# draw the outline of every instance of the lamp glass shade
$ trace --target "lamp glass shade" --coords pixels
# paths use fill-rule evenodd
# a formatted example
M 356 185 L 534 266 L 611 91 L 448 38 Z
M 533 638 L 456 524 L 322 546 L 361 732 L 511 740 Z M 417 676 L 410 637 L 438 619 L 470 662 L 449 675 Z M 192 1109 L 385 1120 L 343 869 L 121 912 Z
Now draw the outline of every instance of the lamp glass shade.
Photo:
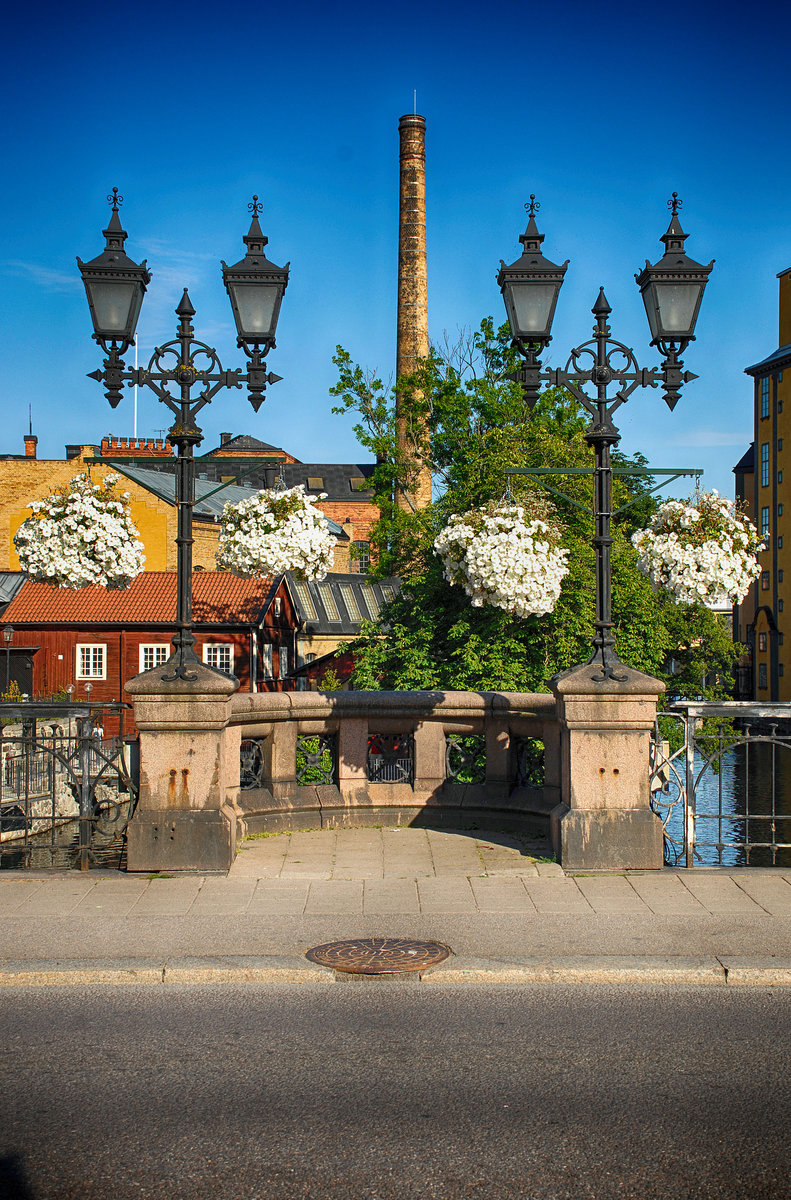
M 506 280 L 502 288 L 509 322 L 514 339 L 524 341 L 548 340 L 550 334 L 555 305 L 560 288 L 559 282 L 532 279 Z
M 106 340 L 124 341 L 130 343 L 134 340 L 135 330 L 142 302 L 144 288 L 138 280 L 103 278 L 85 278 L 85 285 L 96 335 Z
M 652 281 L 643 293 L 652 339 L 675 340 L 689 339 L 693 336 L 704 284 L 696 281 L 680 282 L 668 282 Z
M 241 339 L 255 341 L 260 340 L 269 341 L 274 339 L 279 309 L 284 287 L 281 281 L 268 282 L 264 281 L 234 282 L 228 279 L 227 286 L 231 301 L 238 333 Z

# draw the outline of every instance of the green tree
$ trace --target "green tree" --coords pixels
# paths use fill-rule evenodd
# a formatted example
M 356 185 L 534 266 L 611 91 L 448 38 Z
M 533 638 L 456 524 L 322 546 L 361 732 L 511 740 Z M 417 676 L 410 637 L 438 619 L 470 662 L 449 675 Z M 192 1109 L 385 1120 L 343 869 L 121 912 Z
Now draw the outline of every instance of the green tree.
M 473 608 L 462 589 L 447 583 L 431 544 L 450 516 L 510 494 L 516 499 L 540 485 L 526 476 L 507 477 L 509 467 L 593 467 L 593 455 L 584 438 L 588 419 L 574 398 L 558 387 L 545 390 L 531 414 L 526 411 L 521 388 L 508 377 L 517 365 L 507 325 L 496 331 L 488 318 L 475 333 L 433 350 L 418 371 L 396 383 L 405 442 L 398 437 L 394 397 L 375 376 L 355 365 L 340 346 L 334 360 L 339 371 L 334 412 L 354 412 L 358 441 L 378 459 L 373 481 L 380 517 L 370 534 L 378 576 L 401 575 L 403 589 L 375 623 L 366 623 L 352 646 L 357 661 L 352 683 L 359 688 L 544 690 L 550 676 L 589 657 L 595 612 L 595 562 L 592 544 L 592 476 L 572 475 L 547 479 L 569 554 L 569 571 L 553 614 L 524 620 L 490 607 Z M 656 506 L 650 476 L 615 476 L 613 484 L 613 609 L 618 651 L 624 662 L 666 680 L 674 694 L 699 695 L 705 690 L 722 694 L 729 681 L 734 649 L 726 630 L 707 609 L 676 606 L 667 596 L 656 594 L 638 569 L 630 535 L 645 524 Z M 404 502 L 423 463 L 432 471 L 434 503 L 416 512 Z M 630 460 L 616 451 L 615 465 L 645 466 L 642 455 Z M 671 679 L 664 674 L 671 655 L 680 673 Z

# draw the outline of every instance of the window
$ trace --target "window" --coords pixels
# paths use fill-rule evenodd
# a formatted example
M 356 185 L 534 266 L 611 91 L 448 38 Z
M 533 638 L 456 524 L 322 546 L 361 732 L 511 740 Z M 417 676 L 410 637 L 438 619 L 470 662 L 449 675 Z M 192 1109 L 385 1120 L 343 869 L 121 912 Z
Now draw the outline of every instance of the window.
M 289 661 L 288 646 L 280 646 L 278 650 L 279 675 L 280 679 L 287 679 L 289 672 Z
M 759 663 L 758 680 L 758 685 L 759 689 L 766 690 L 767 688 L 767 663 Z
M 318 592 L 328 617 L 331 622 L 340 622 L 340 615 L 336 603 L 329 585 L 325 583 L 318 583 Z
M 106 679 L 106 644 L 78 644 L 76 648 L 77 653 L 76 674 L 77 679 Z
M 166 662 L 169 656 L 170 646 L 168 643 L 156 643 L 152 644 L 141 644 L 139 648 L 139 668 L 141 672 L 149 670 Z
M 355 622 L 359 622 L 362 617 L 351 586 L 347 583 L 339 584 L 339 589 L 350 619 Z
M 203 661 L 207 665 L 228 674 L 233 674 L 234 647 L 229 643 L 210 643 L 203 646 Z
M 783 569 L 778 569 L 778 582 L 783 582 Z
M 313 491 L 322 491 L 324 488 L 324 477 L 312 476 L 314 477 L 307 477 L 307 489 Z
M 263 678 L 270 680 L 273 678 L 273 648 L 271 643 L 266 643 L 262 645 L 262 656 Z
M 770 525 L 770 510 L 769 506 L 763 506 L 761 510 L 761 536 L 765 539 L 769 537 Z
M 299 602 L 309 620 L 317 621 L 317 612 L 307 586 L 304 582 L 294 582 L 294 588 Z
M 780 469 L 777 473 L 777 481 L 778 485 L 782 483 L 783 479 L 783 473 Z
M 781 664 L 778 664 L 778 672 L 780 676 L 784 676 L 784 666 L 781 662 Z
M 783 540 L 782 536 L 778 536 L 776 540 L 778 549 L 782 549 L 783 547 Z
M 767 569 L 767 571 L 762 571 L 761 576 L 761 590 L 769 590 L 770 586 L 770 573 Z
M 363 585 L 361 589 L 362 598 L 370 620 L 374 620 L 378 617 L 379 607 L 374 589 L 368 585 Z
M 758 635 L 758 648 L 759 652 L 765 652 L 767 649 L 767 634 L 764 632 L 760 632 Z
M 784 610 L 784 603 L 783 599 L 779 599 L 777 603 L 778 611 L 781 612 Z
M 783 441 L 782 437 L 777 439 L 777 450 L 782 452 L 783 448 Z
M 784 638 L 784 634 L 780 631 L 777 636 L 778 636 L 778 643 L 779 645 L 783 645 Z
M 351 571 L 361 574 L 367 574 L 370 566 L 370 543 L 366 540 L 353 541 L 353 553 L 350 560 Z
M 783 505 L 784 504 L 780 503 L 777 506 L 777 516 L 780 517 L 783 515 Z
M 765 487 L 769 485 L 769 443 L 763 443 L 761 446 L 761 486 Z
M 770 380 L 768 376 L 761 379 L 760 384 L 760 393 L 761 419 L 765 419 L 769 417 L 770 413 L 770 394 L 769 392 Z

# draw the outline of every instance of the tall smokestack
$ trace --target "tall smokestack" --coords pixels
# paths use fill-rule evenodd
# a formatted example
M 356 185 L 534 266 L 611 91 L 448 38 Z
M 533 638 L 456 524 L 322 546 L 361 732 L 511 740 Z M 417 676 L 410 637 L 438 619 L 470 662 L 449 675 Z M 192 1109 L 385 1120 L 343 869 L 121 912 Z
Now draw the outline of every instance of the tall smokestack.
M 409 114 L 401 117 L 399 123 L 400 155 L 399 245 L 396 378 L 411 373 L 428 354 L 427 275 L 425 194 L 425 120 L 424 116 Z M 410 496 L 404 498 L 404 507 L 412 509 L 425 506 L 431 499 L 430 471 L 423 466 Z M 402 448 L 414 455 L 414 445 L 409 437 L 405 421 L 398 417 L 399 438 Z

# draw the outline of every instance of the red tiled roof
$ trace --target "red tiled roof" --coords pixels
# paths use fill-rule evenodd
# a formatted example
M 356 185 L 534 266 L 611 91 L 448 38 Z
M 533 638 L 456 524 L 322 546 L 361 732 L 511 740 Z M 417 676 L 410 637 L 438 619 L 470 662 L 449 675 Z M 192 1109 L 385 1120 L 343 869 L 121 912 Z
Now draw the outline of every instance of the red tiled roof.
M 177 601 L 176 572 L 151 572 L 138 575 L 127 590 L 108 590 L 97 585 L 74 590 L 27 580 L 3 614 L 3 622 L 13 624 L 99 624 L 144 625 L 156 623 L 172 624 L 176 619 Z M 193 619 L 196 624 L 253 624 L 258 622 L 266 607 L 273 583 L 272 578 L 244 579 L 229 573 L 204 571 L 193 574 Z

